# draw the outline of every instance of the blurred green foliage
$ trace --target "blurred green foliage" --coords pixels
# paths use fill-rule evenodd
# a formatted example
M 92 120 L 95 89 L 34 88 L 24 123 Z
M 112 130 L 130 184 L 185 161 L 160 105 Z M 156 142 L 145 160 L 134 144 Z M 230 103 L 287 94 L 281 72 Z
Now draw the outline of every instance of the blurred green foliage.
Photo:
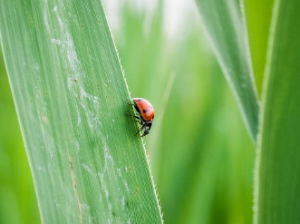
M 151 17 L 145 10 L 139 10 L 130 4 L 125 4 L 121 7 L 119 29 L 113 32 L 129 88 L 133 97 L 142 97 L 151 101 L 155 108 L 156 114 L 152 132 L 145 138 L 147 151 L 151 155 L 150 161 L 166 224 L 216 223 L 221 224 L 247 224 L 252 222 L 252 199 L 254 147 L 247 133 L 233 96 L 210 49 L 199 24 L 199 18 L 192 13 L 186 19 L 184 26 L 178 26 L 177 35 L 171 38 L 166 36 L 163 27 L 163 6 L 159 5 Z M 1 56 L 0 73 L 0 183 L 0 224 L 28 223 L 39 223 L 39 216 L 31 178 L 9 87 L 2 57 Z M 162 100 L 166 90 L 171 74 L 175 74 L 175 80 L 166 104 Z M 161 115 L 161 124 L 156 122 Z

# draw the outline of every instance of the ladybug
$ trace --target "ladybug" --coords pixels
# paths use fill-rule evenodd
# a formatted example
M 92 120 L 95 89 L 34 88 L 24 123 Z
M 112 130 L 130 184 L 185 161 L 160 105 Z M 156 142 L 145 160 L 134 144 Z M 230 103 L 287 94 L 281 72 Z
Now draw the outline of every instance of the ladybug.
M 129 105 L 134 106 L 134 107 L 139 114 L 139 116 L 135 115 L 127 114 L 126 112 L 126 115 L 131 116 L 137 119 L 138 121 L 142 126 L 135 135 L 136 135 L 141 131 L 144 129 L 145 129 L 143 134 L 140 136 L 143 137 L 147 135 L 148 135 L 151 128 L 154 117 L 154 109 L 151 103 L 148 101 L 142 98 L 133 98 L 133 104 L 130 103 Z

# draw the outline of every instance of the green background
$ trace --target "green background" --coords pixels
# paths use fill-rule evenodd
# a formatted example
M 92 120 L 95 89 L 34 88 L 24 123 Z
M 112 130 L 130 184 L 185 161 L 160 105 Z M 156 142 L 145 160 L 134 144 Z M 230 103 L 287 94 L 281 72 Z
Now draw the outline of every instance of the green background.
M 162 208 L 165 223 L 231 223 L 252 223 L 252 202 L 254 157 L 255 151 L 254 146 L 247 132 L 233 96 L 203 33 L 196 10 L 191 15 L 186 17 L 173 36 L 167 36 L 164 29 L 163 14 L 163 7 L 159 4 L 150 17 L 148 10 L 139 9 L 129 4 L 124 4 L 120 7 L 119 16 L 119 28 L 112 31 L 132 97 L 142 97 L 148 99 L 154 105 L 156 116 L 151 133 L 145 139 L 153 175 Z M 8 82 L 2 57 L 1 55 L 0 70 L 0 212 L 0 223 L 10 224 L 19 223 L 39 223 L 40 221 L 33 185 Z

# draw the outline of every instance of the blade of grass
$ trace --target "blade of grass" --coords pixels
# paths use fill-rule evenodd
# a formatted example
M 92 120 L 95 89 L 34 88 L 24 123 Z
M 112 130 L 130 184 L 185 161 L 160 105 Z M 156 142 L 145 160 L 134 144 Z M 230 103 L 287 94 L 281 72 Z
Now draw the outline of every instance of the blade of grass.
M 2 55 L 2 51 L 0 48 L 0 119 L 0 198 L 0 223 L 18 224 L 23 223 L 33 223 L 40 224 L 40 218 L 31 176 L 27 158 L 25 152 L 17 118 L 10 89 L 7 75 L 5 71 L 4 62 Z
M 247 0 L 243 0 L 245 13 L 249 42 L 250 49 L 251 53 L 251 57 L 255 79 L 256 86 L 259 96 L 261 95 L 262 87 L 264 72 L 266 61 L 267 50 L 268 40 L 270 28 L 270 24 L 272 13 L 272 8 L 274 0 L 256 1 Z
M 256 141 L 257 130 L 258 126 L 258 112 L 259 106 L 255 84 L 254 84 L 249 50 L 243 25 L 241 13 L 239 8 L 238 1 L 232 0 L 214 0 L 210 1 L 204 0 L 196 0 L 204 28 L 209 38 L 214 51 L 225 76 L 235 96 L 237 101 L 246 125 L 254 142 Z
M 300 119 L 299 115 L 300 101 L 300 93 L 299 89 L 300 83 L 300 65 L 299 61 L 300 55 L 300 44 L 299 40 L 300 30 L 299 16 L 300 6 L 300 2 L 296 0 L 288 1 L 275 0 L 273 10 L 271 32 L 269 42 L 268 57 L 266 69 L 264 88 L 263 107 L 261 115 L 261 135 L 258 153 L 257 163 L 256 188 L 255 196 L 256 204 L 255 223 L 260 224 L 294 224 L 299 223 L 300 217 L 300 190 L 299 186 L 300 165 L 299 161 L 300 155 L 300 140 L 299 136 L 300 128 Z
M 65 0 L 55 1 L 8 1 L 0 0 L 0 32 L 5 61 L 19 121 L 37 195 L 42 223 L 162 223 L 161 216 L 142 141 L 133 136 L 138 125 L 132 119 L 124 116 L 124 112 L 132 110 L 127 105 L 130 99 L 119 62 L 100 1 L 69 1 Z

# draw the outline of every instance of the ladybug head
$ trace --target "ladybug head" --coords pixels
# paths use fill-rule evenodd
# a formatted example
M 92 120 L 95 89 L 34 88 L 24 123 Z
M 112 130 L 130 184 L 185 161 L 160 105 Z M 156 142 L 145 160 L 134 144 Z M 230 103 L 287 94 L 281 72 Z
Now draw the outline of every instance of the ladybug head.
M 145 130 L 141 137 L 143 137 L 149 134 L 152 124 L 152 122 L 148 122 L 150 123 L 146 123 L 144 127 Z

